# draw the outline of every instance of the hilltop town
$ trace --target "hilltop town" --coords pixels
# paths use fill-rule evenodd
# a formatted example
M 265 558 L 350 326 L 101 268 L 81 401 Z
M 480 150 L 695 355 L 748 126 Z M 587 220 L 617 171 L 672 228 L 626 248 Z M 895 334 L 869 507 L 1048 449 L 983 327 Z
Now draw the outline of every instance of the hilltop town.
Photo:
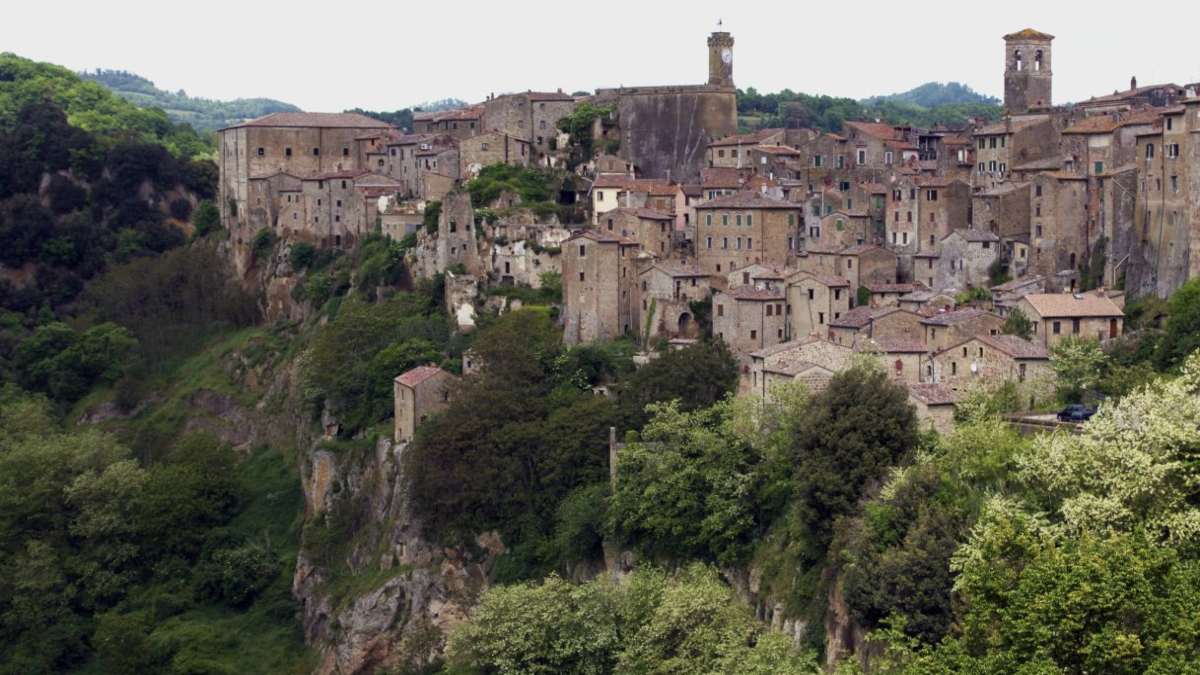
M 265 230 L 279 240 L 345 250 L 373 232 L 408 242 L 407 265 L 417 276 L 445 275 L 447 304 L 460 330 L 471 330 L 485 289 L 501 285 L 538 288 L 548 279 L 561 279 L 563 339 L 568 345 L 629 336 L 645 350 L 684 347 L 708 335 L 724 341 L 738 359 L 742 390 L 770 397 L 771 383 L 800 380 L 818 388 L 857 354 L 870 354 L 911 391 L 911 400 L 932 427 L 945 428 L 964 385 L 979 377 L 1043 382 L 1050 374 L 1048 350 L 1070 335 L 1107 341 L 1122 335 L 1125 297 L 1168 294 L 1200 271 L 1200 99 L 1195 85 L 1138 85 L 1069 105 L 1053 105 L 1053 36 L 1026 28 L 1003 37 L 1004 117 L 956 128 L 911 128 L 867 120 L 846 122 L 839 134 L 804 128 L 768 128 L 739 133 L 733 75 L 733 35 L 716 31 L 707 38 L 708 79 L 704 84 L 606 88 L 587 96 L 531 91 L 498 95 L 460 109 L 415 115 L 411 134 L 358 113 L 276 113 L 219 131 L 220 209 L 238 271 L 248 273 L 257 236 Z M 465 186 L 482 175 L 507 170 L 557 177 L 541 200 L 530 203 L 515 189 L 474 196 Z M 425 371 L 397 379 L 397 437 L 423 413 L 398 411 L 403 391 L 442 378 Z M 1003 326 L 1014 312 L 1029 323 L 1031 335 L 1006 335 Z

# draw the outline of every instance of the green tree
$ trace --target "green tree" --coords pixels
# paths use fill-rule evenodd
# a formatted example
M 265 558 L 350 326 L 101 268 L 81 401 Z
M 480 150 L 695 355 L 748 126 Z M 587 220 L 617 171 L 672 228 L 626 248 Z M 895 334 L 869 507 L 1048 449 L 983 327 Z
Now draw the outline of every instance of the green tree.
M 1181 286 L 1173 293 L 1168 303 L 1168 317 L 1165 335 L 1159 346 L 1156 356 L 1156 363 L 1161 370 L 1172 368 L 1183 362 L 1189 355 L 1200 349 L 1200 279 L 1192 279 Z
M 811 398 L 803 413 L 805 424 L 797 426 L 788 451 L 794 466 L 795 504 L 800 521 L 808 532 L 808 554 L 811 560 L 818 560 L 829 546 L 835 519 L 854 512 L 867 487 L 880 480 L 890 468 L 909 456 L 917 443 L 916 420 L 904 389 L 890 380 L 883 370 L 859 366 L 836 374 L 826 389 Z
M 676 400 L 680 401 L 680 410 L 686 412 L 710 406 L 735 389 L 738 375 L 736 363 L 722 340 L 702 342 L 684 349 L 667 351 L 639 369 L 622 383 L 619 389 L 619 406 L 626 430 L 640 428 L 650 418 L 645 407 L 652 403 Z
M 1002 327 L 1002 333 L 1009 335 L 1013 335 L 1028 340 L 1032 338 L 1032 323 L 1025 313 L 1018 308 L 1013 308 L 1010 311 Z
M 1051 365 L 1057 377 L 1057 385 L 1060 398 L 1068 402 L 1078 402 L 1099 383 L 1108 365 L 1108 358 L 1100 348 L 1099 343 L 1093 339 L 1068 336 L 1052 347 L 1050 351 Z

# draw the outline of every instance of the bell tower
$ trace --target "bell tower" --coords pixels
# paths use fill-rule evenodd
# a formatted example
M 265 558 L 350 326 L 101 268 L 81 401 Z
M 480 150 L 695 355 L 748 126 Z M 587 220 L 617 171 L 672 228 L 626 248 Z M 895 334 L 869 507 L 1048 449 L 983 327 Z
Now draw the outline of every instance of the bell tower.
M 1005 87 L 1004 106 L 1008 114 L 1021 114 L 1036 110 L 1049 108 L 1052 104 L 1052 73 L 1051 46 L 1054 36 L 1028 28 L 1005 36 Z
M 734 41 L 730 33 L 722 31 L 715 31 L 709 37 L 707 42 L 709 50 L 709 76 L 707 85 L 726 88 L 734 88 L 732 73 L 733 54 L 732 50 Z

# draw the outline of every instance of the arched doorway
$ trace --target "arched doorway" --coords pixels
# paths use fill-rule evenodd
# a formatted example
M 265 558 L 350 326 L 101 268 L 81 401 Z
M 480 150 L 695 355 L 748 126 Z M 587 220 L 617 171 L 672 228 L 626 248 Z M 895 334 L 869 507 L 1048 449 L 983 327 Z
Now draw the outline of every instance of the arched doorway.
M 691 337 L 692 326 L 693 324 L 691 315 L 686 312 L 680 314 L 678 321 L 678 335 L 681 337 Z

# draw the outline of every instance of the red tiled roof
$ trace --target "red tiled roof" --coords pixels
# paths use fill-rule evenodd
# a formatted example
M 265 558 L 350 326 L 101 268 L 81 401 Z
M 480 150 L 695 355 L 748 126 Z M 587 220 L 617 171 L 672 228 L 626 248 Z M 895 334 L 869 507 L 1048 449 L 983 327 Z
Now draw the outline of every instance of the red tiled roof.
M 744 145 L 754 145 L 762 142 L 769 137 L 781 133 L 784 129 L 772 128 L 761 129 L 752 133 L 728 136 L 724 138 L 710 142 L 707 146 L 714 147 Z
M 896 130 L 890 125 L 881 123 L 865 122 L 858 122 L 846 121 L 843 126 L 856 130 L 865 135 L 882 140 L 898 140 Z
M 941 325 L 945 326 L 952 325 L 985 316 L 1000 317 L 990 312 L 976 308 L 966 308 L 937 314 L 923 320 L 922 323 L 932 325 Z
M 439 367 L 430 365 L 416 367 L 396 377 L 395 381 L 403 385 L 410 387 L 415 387 L 434 376 L 443 373 L 448 374 Z
M 607 233 L 603 231 L 589 228 L 577 231 L 570 236 L 567 241 L 573 240 L 579 238 L 586 238 L 601 243 L 616 243 L 625 246 L 639 246 L 638 242 L 629 238 Z
M 746 209 L 801 209 L 802 205 L 782 200 L 772 198 L 757 192 L 742 191 L 737 193 L 716 198 L 696 205 L 696 209 L 723 208 Z
M 356 113 L 319 113 L 297 112 L 277 112 L 225 128 L 251 127 L 295 127 L 385 129 L 393 128 L 393 125 Z
M 1043 294 L 1027 294 L 1022 298 L 1029 302 L 1042 318 L 1055 317 L 1114 317 L 1123 316 L 1123 312 L 1110 298 L 1093 294 L 1045 293 Z
M 959 397 L 958 393 L 948 386 L 935 383 L 908 384 L 909 395 L 927 405 L 951 405 L 957 402 Z
M 759 301 L 783 300 L 784 294 L 782 290 L 770 289 L 762 289 L 751 286 L 740 286 L 728 290 L 727 294 L 737 300 Z
M 706 167 L 701 169 L 701 180 L 702 188 L 723 189 L 739 189 L 743 183 L 740 169 L 729 167 Z
M 927 346 L 920 340 L 902 336 L 878 336 L 870 338 L 870 342 L 874 343 L 880 351 L 891 354 L 914 353 L 924 353 L 929 351 Z

